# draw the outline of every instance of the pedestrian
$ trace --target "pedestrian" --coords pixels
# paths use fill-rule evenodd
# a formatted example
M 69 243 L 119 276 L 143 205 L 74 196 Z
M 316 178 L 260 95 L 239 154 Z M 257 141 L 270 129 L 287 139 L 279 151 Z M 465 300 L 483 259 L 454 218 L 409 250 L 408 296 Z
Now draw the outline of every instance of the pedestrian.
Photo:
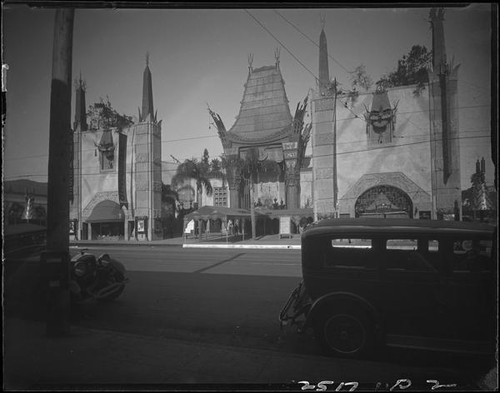
M 239 219 L 236 219 L 235 222 L 234 226 L 234 230 L 236 235 L 239 235 Z

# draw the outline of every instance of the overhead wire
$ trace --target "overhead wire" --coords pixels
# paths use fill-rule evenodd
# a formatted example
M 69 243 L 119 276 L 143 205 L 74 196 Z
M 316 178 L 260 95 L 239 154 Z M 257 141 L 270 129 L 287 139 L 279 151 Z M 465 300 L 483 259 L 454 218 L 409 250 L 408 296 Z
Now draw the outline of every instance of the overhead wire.
M 369 148 L 356 150 L 351 150 L 342 152 L 338 152 L 337 155 L 351 154 L 390 148 L 396 148 L 421 144 L 429 144 L 435 142 L 442 142 L 442 139 L 436 139 L 432 140 L 426 139 L 426 140 L 393 144 L 391 144 Z M 462 136 L 454 138 L 450 138 L 450 140 L 462 140 L 477 139 L 490 138 L 490 135 L 475 135 L 473 136 Z M 90 176 L 100 176 L 115 172 L 117 170 L 110 170 L 97 173 L 97 172 L 84 173 L 81 175 Z M 36 177 L 45 177 L 48 175 L 38 174 L 28 174 L 24 175 L 16 175 L 15 177 L 25 176 Z M 348 141 L 350 142 L 339 143 L 342 144 L 347 144 L 351 145 L 356 144 L 363 141 Z M 316 157 L 320 157 L 331 156 L 331 152 L 327 154 L 316 155 Z M 147 169 L 142 171 L 137 171 L 134 173 L 148 173 Z
M 309 73 L 313 76 L 316 81 L 320 80 L 310 69 L 299 60 L 285 44 L 281 41 L 264 25 L 251 13 L 248 10 L 244 9 L 245 12 L 269 34 Z M 213 138 L 217 138 L 217 135 L 208 135 L 206 136 L 192 137 L 161 141 L 161 143 L 172 143 L 190 140 Z M 277 11 L 272 10 L 302 35 L 319 48 L 319 45 L 304 33 L 294 24 Z M 339 97 L 337 97 L 344 107 L 350 111 L 356 119 L 357 118 L 366 121 L 366 120 L 355 113 L 349 108 L 347 102 L 343 102 Z M 35 156 L 19 157 L 8 159 L 9 160 L 13 160 L 31 158 L 41 158 L 48 157 L 45 155 L 37 155 Z M 328 55 L 335 62 L 345 71 L 351 73 L 350 71 L 334 58 L 332 56 Z M 470 106 L 457 109 L 488 107 L 487 105 L 479 105 L 475 106 Z M 424 111 L 406 112 L 402 112 L 398 114 L 409 113 L 413 113 L 426 112 L 425 109 Z M 477 132 L 475 131 L 460 131 L 463 132 Z M 462 137 L 461 139 L 472 138 L 470 137 Z M 477 87 L 470 83 L 467 83 L 477 88 L 482 89 Z M 415 125 L 408 119 L 405 120 Z M 32 175 L 35 176 L 45 176 L 43 175 Z M 415 143 L 424 143 L 424 141 Z
M 296 61 L 314 77 L 317 82 L 319 81 L 318 77 L 306 66 L 288 49 L 286 45 L 285 45 L 264 25 L 251 13 L 246 9 L 244 9 L 245 12 L 269 34 L 291 55 Z
M 319 48 L 319 44 L 312 39 L 307 35 L 301 31 L 298 27 L 286 18 L 280 13 L 276 10 L 272 10 L 278 15 L 289 24 L 302 35 L 311 42 Z M 328 53 L 328 57 L 334 61 L 337 64 L 345 71 L 350 74 L 354 71 L 350 71 L 343 65 L 332 56 Z

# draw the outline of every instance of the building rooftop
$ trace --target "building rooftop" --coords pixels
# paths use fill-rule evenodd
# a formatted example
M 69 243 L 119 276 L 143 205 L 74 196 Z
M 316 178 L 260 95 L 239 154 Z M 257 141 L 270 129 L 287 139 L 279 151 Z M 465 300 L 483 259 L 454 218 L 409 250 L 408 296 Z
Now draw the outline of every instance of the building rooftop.
M 278 65 L 274 66 L 267 66 L 254 69 L 250 69 L 243 96 L 239 113 L 234 124 L 231 128 L 228 133 L 229 138 L 235 141 L 246 142 L 250 142 L 266 141 L 288 135 L 292 123 L 292 119 L 284 86 L 284 82 Z

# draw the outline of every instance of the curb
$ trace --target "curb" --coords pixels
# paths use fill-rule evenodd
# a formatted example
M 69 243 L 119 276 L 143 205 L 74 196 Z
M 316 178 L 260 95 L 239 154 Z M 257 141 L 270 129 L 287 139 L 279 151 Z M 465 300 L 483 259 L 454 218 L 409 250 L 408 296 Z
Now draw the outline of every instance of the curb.
M 165 247 L 182 247 L 184 244 L 155 243 L 147 242 L 123 242 L 119 243 L 109 242 L 100 242 L 78 243 L 70 242 L 70 247 L 80 248 L 84 248 L 88 246 L 113 247 L 125 245 L 131 246 L 152 247 L 158 246 Z
M 260 244 L 230 244 L 216 243 L 212 244 L 206 243 L 181 243 L 177 244 L 141 242 L 133 243 L 126 242 L 118 243 L 111 242 L 109 243 L 92 242 L 86 243 L 79 243 L 71 242 L 70 245 L 71 248 L 81 249 L 92 246 L 93 247 L 114 247 L 126 245 L 127 246 L 133 246 L 148 247 L 152 248 L 157 247 L 176 247 L 189 248 L 208 249 L 212 248 L 225 249 L 287 249 L 300 250 L 302 245 L 289 245 L 267 244 L 264 245 Z
M 182 247 L 185 248 L 212 248 L 235 249 L 291 249 L 300 250 L 302 246 L 298 245 L 255 245 L 247 244 L 243 245 L 225 244 L 183 244 Z

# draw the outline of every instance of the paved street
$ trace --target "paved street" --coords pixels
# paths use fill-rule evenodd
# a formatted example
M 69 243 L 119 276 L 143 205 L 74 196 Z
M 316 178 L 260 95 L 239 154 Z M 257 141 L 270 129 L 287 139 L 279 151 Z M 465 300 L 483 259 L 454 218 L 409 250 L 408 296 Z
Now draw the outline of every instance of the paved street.
M 285 380 L 279 380 L 285 375 L 276 371 L 266 374 L 266 381 L 251 382 L 281 381 L 285 383 L 309 378 L 311 383 L 317 383 L 321 380 L 355 380 L 365 384 L 383 380 L 389 383 L 401 378 L 409 378 L 422 384 L 428 379 L 437 379 L 444 383 L 457 383 L 461 386 L 473 386 L 486 370 L 472 359 L 449 356 L 438 356 L 407 351 L 386 351 L 370 361 L 352 361 L 328 358 L 322 355 L 315 343 L 312 334 L 300 336 L 291 331 L 280 331 L 277 315 L 290 292 L 300 280 L 300 251 L 290 250 L 184 249 L 180 247 L 108 247 L 102 248 L 89 247 L 89 251 L 97 254 L 104 252 L 123 262 L 129 271 L 130 283 L 121 297 L 116 302 L 87 304 L 73 314 L 73 329 L 90 329 L 81 334 L 83 341 L 99 331 L 99 337 L 105 334 L 113 351 L 121 351 L 130 343 L 127 356 L 134 357 L 133 348 L 139 336 L 147 349 L 156 342 L 158 351 L 163 344 L 172 340 L 182 345 L 183 351 L 189 354 L 189 347 L 214 354 L 214 366 L 224 358 L 221 351 L 239 351 L 252 357 L 251 365 L 269 358 L 281 359 L 291 369 Z M 234 382 L 248 382 L 249 362 L 238 362 L 223 365 L 226 371 L 242 378 L 228 378 Z M 166 376 L 153 374 L 151 383 L 166 382 L 183 383 L 189 380 L 190 370 L 186 369 Z M 162 355 L 164 362 L 171 362 L 177 355 L 169 351 Z M 301 362 L 300 376 L 296 371 L 296 356 L 308 361 Z M 36 362 L 32 366 L 44 374 L 51 373 Z M 125 384 L 135 380 L 122 370 L 124 376 L 121 382 Z M 192 381 L 214 381 L 198 375 L 190 377 Z M 53 383 L 57 376 L 44 375 L 41 379 Z M 154 362 L 155 350 L 150 349 L 151 358 L 148 362 Z M 138 353 L 148 356 L 142 346 Z M 106 381 L 107 375 L 102 375 L 98 382 Z M 78 250 L 72 247 L 71 254 Z M 324 368 L 329 363 L 329 372 Z M 107 352 L 103 357 L 112 355 Z M 216 372 L 207 370 L 207 374 Z
M 142 271 L 217 274 L 251 275 L 285 277 L 295 277 L 300 281 L 301 273 L 301 255 L 300 250 L 265 250 L 243 249 L 184 249 L 180 247 L 136 247 L 132 246 L 110 247 L 102 247 L 88 246 L 88 251 L 98 255 L 102 253 L 106 253 L 124 263 L 128 271 Z M 79 249 L 74 247 L 69 250 L 71 255 L 76 254 Z

